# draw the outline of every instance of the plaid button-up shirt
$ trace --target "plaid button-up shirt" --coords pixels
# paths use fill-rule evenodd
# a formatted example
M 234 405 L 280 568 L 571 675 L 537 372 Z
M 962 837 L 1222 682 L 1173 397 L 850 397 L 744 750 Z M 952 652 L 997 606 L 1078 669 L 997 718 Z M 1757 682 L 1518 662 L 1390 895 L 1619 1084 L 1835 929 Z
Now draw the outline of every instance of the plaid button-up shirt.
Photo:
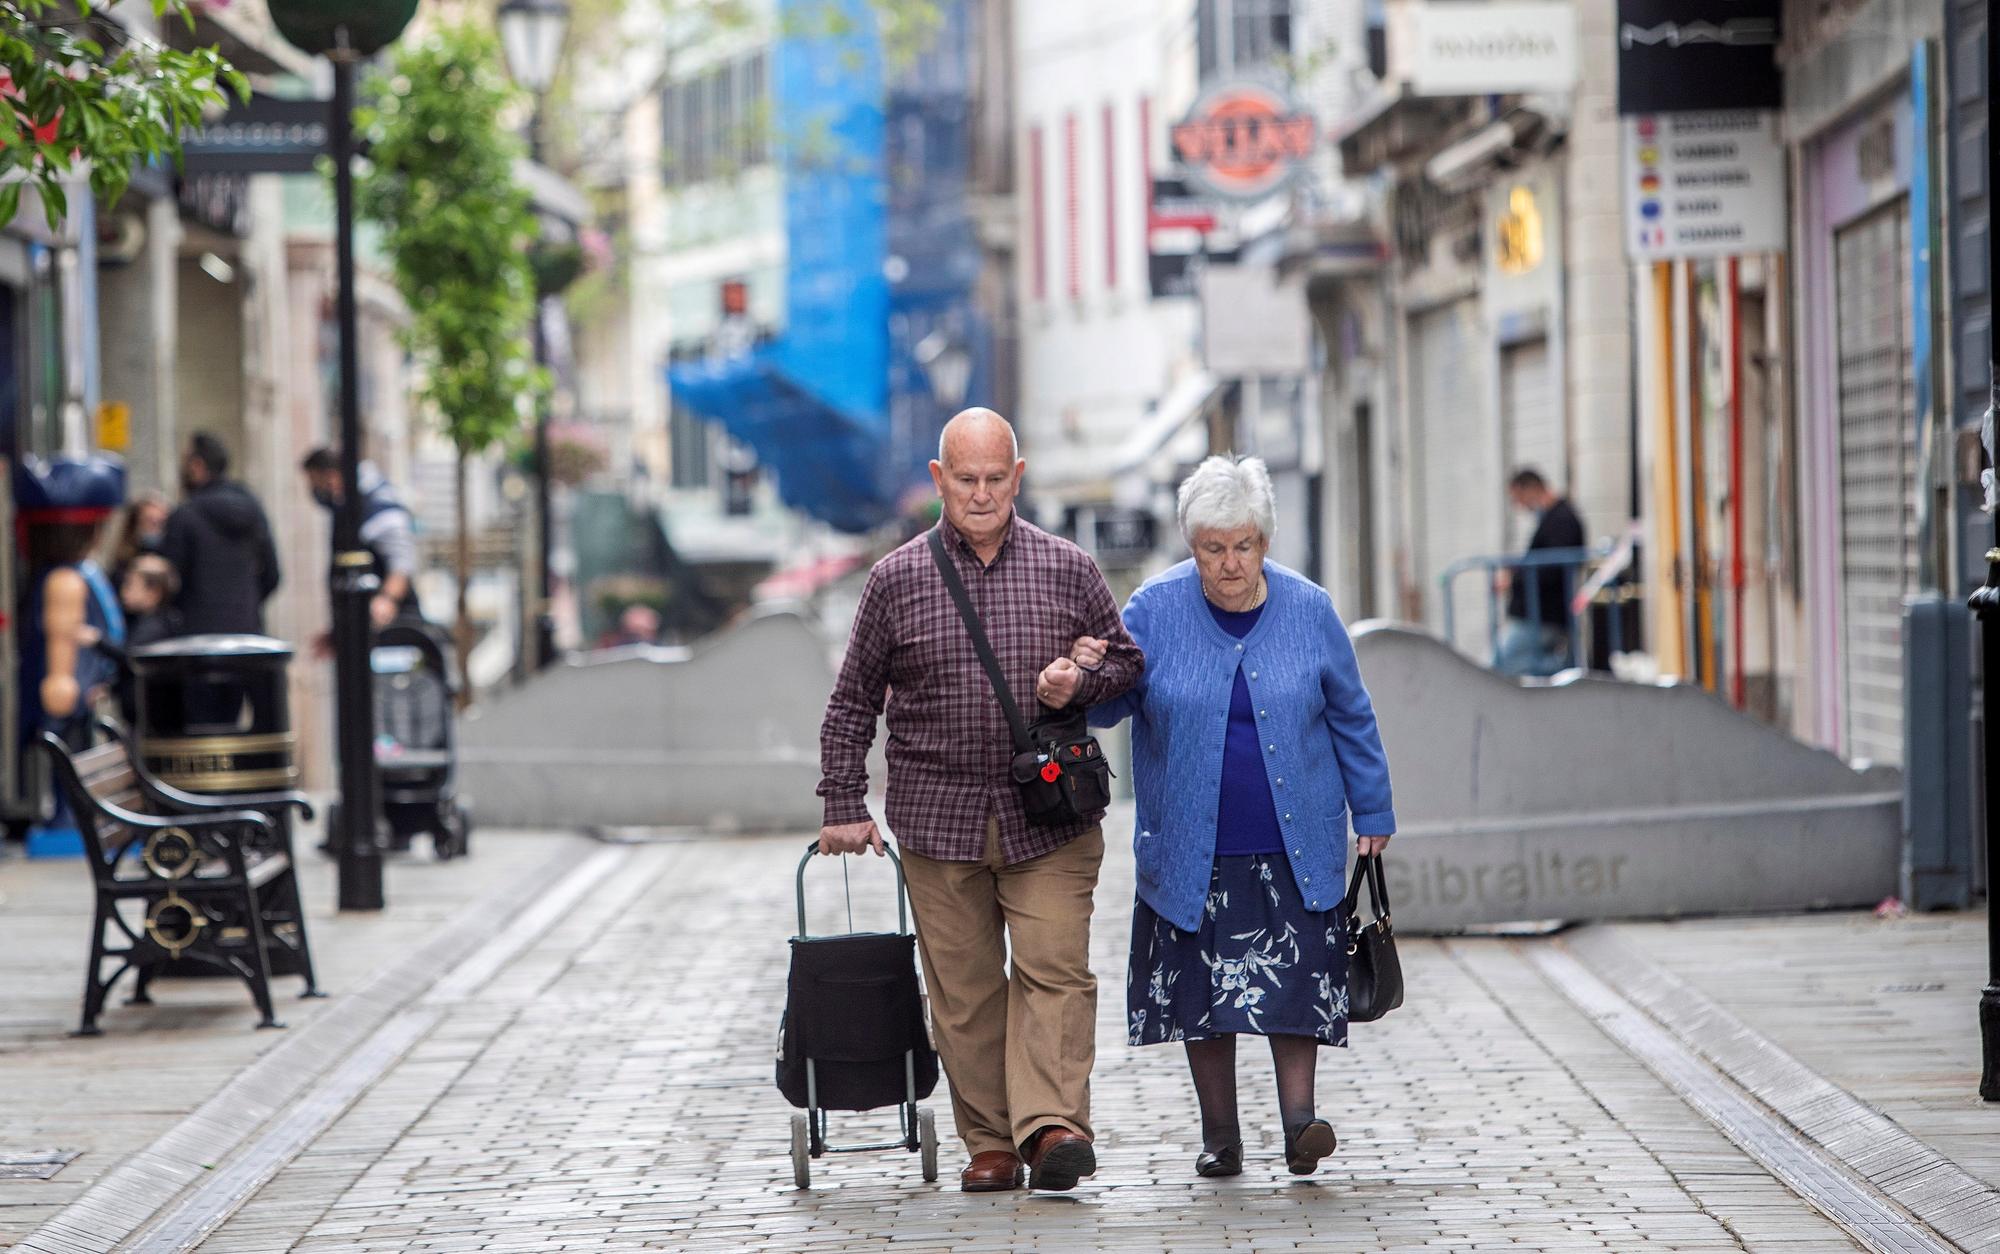
M 906 850 L 937 860 L 975 861 L 985 857 L 987 818 L 997 816 L 1003 858 L 1011 864 L 1051 852 L 1091 826 L 1030 825 L 1009 768 L 1015 751 L 1010 730 L 967 632 L 933 561 L 926 532 L 876 563 L 863 589 L 846 655 L 821 728 L 822 796 L 827 826 L 866 822 L 866 757 L 886 702 L 888 730 L 886 814 L 890 831 Z M 1034 699 L 1039 673 L 1086 634 L 1110 642 L 1099 669 L 1084 672 L 1074 703 L 1087 706 L 1122 694 L 1143 670 L 1143 655 L 1126 631 L 1101 572 L 1081 549 L 1015 516 L 997 557 L 985 566 L 947 521 L 938 525 L 1023 715 L 1032 721 L 1040 707 Z

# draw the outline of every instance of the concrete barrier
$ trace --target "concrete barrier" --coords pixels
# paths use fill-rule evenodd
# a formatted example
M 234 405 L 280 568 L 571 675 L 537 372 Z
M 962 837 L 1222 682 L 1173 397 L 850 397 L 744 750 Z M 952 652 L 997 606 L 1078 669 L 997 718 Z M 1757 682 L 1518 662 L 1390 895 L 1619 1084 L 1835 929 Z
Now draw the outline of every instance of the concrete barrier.
M 1400 829 L 1386 863 L 1398 930 L 1441 933 L 1479 924 L 1552 919 L 1600 919 L 1871 905 L 1896 891 L 1901 850 L 1900 781 L 1893 769 L 1860 770 L 1731 709 L 1724 701 L 1692 685 L 1632 684 L 1573 672 L 1552 682 L 1518 681 L 1486 671 L 1428 634 L 1373 622 L 1354 630 L 1357 656 L 1375 704 L 1393 774 Z
M 608 652 L 563 664 L 483 704 L 464 722 L 461 739 L 462 788 L 473 798 L 480 823 L 507 826 L 594 826 L 685 827 L 746 831 L 818 830 L 818 729 L 833 682 L 825 637 L 794 613 L 773 612 L 748 621 L 691 650 L 638 648 Z M 871 779 L 880 786 L 879 745 Z

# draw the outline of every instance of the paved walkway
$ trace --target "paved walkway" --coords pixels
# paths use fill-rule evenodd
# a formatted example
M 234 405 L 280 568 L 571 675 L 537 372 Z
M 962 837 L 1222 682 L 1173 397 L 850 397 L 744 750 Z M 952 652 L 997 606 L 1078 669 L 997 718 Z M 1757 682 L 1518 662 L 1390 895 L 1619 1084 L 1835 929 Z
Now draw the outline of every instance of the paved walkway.
M 930 1099 L 946 1137 L 943 1185 L 924 1185 L 914 1155 L 890 1152 L 820 1159 L 811 1191 L 793 1189 L 787 1155 L 789 1110 L 770 1083 L 800 838 L 694 840 L 601 849 L 580 862 L 574 844 L 491 837 L 466 868 L 405 867 L 401 877 L 476 871 L 499 881 L 565 849 L 576 898 L 522 911 L 504 950 L 456 959 L 372 1035 L 171 1203 L 132 1220 L 133 1248 L 223 1251 L 667 1249 L 674 1250 L 1749 1250 L 2000 1249 L 2000 1194 L 1987 1193 L 2000 1112 L 1973 1099 L 1979 917 L 1882 922 L 1853 916 L 1588 928 L 1554 941 L 1404 940 L 1411 1003 L 1323 1058 L 1321 1100 L 1344 1144 L 1316 1178 L 1285 1175 L 1267 1058 L 1250 1049 L 1241 1063 L 1250 1164 L 1237 1181 L 1196 1181 L 1193 1101 L 1177 1051 L 1124 1046 L 1122 981 L 1130 859 L 1109 860 L 1093 940 L 1102 989 L 1095 1103 L 1102 1133 L 1099 1176 L 1070 1196 L 964 1195 L 947 1186 L 959 1162 L 944 1092 Z M 171 1033 L 108 1020 L 122 1092 L 71 1079 L 61 1101 L 41 1100 L 28 1140 L 91 1150 L 50 1182 L 0 1185 L 0 1230 L 14 1235 L 54 1218 L 24 1249 L 93 1249 L 84 1212 L 145 1179 L 105 1169 L 197 1104 L 173 1099 L 132 1122 L 103 1118 L 114 1102 L 157 1093 L 207 1095 L 264 1040 L 230 1002 L 226 1030 L 180 1005 Z M 1956 1155 L 1867 1173 L 1835 1163 L 1836 1123 L 1778 1114 L 1794 1099 L 1862 1119 L 1783 1069 L 1730 1071 L 1746 1042 L 1763 1061 L 1801 1060 L 1894 1119 L 1906 1152 Z M 815 931 L 845 928 L 839 881 L 851 874 L 860 927 L 885 922 L 886 866 L 873 860 L 815 867 Z M 51 990 L 43 1029 L 3 1038 L 46 1077 L 98 1077 L 107 1064 L 53 1033 L 68 1016 Z M 0 907 L 0 980 L 20 966 L 8 904 Z M 836 1117 L 836 1138 L 881 1130 L 877 1116 Z M 387 928 L 417 892 L 392 880 Z M 0 893 L 33 901 L 10 865 L 0 868 Z M 1904 1176 L 1927 1181 L 1941 1201 L 1895 1192 Z M 181 1002 L 228 1001 L 219 988 L 189 987 Z M 1956 1225 L 1957 1242 L 1911 1213 Z M 37 962 L 74 956 L 53 943 Z

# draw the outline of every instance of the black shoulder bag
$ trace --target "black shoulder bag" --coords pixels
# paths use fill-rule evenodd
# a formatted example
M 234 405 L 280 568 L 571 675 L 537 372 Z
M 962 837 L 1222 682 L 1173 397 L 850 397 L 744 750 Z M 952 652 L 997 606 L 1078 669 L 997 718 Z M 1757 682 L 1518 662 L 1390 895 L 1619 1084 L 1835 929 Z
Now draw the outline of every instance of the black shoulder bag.
M 1096 738 L 1089 733 L 1086 710 L 1078 704 L 1060 711 L 1046 711 L 1031 724 L 1026 722 L 1007 685 L 994 652 L 945 547 L 940 531 L 932 530 L 929 541 L 933 559 L 961 617 L 1009 725 L 1016 750 L 1009 772 L 1020 790 L 1029 822 L 1058 826 L 1095 822 L 1109 805 L 1111 770 Z
M 1391 924 L 1389 902 L 1381 855 L 1358 856 L 1342 906 L 1347 936 L 1349 1009 L 1349 1022 L 1372 1022 L 1403 1004 L 1404 982 Z M 1358 912 L 1364 883 L 1368 889 L 1375 918 L 1365 926 L 1360 923 Z

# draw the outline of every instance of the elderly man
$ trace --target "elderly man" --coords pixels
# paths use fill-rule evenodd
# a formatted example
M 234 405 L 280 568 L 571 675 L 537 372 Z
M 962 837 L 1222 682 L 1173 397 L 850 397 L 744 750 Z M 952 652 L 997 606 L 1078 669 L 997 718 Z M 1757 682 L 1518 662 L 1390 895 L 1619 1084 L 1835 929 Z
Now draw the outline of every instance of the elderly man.
M 1104 845 L 1098 818 L 1065 826 L 1031 825 L 1009 769 L 1014 750 L 1007 723 L 935 562 L 926 535 L 904 545 L 876 564 L 863 591 L 849 646 L 822 726 L 824 853 L 882 852 L 882 837 L 865 808 L 866 757 L 887 697 L 887 818 L 902 852 L 941 1059 L 950 1080 L 956 1126 L 972 1157 L 960 1180 L 966 1192 L 1020 1188 L 1025 1160 L 1029 1188 L 1064 1191 L 1095 1171 L 1087 1087 L 1094 1056 L 1096 984 L 1087 961 L 1089 922 Z M 1025 469 L 1011 425 L 989 409 L 969 409 L 950 420 L 930 470 L 943 505 L 939 531 L 1013 691 L 1055 709 L 1113 699 L 1133 684 L 1144 667 L 1100 572 L 1081 550 L 1017 517 L 1013 506 Z M 1085 671 L 1069 657 L 1080 637 L 1102 646 L 1095 669 Z

